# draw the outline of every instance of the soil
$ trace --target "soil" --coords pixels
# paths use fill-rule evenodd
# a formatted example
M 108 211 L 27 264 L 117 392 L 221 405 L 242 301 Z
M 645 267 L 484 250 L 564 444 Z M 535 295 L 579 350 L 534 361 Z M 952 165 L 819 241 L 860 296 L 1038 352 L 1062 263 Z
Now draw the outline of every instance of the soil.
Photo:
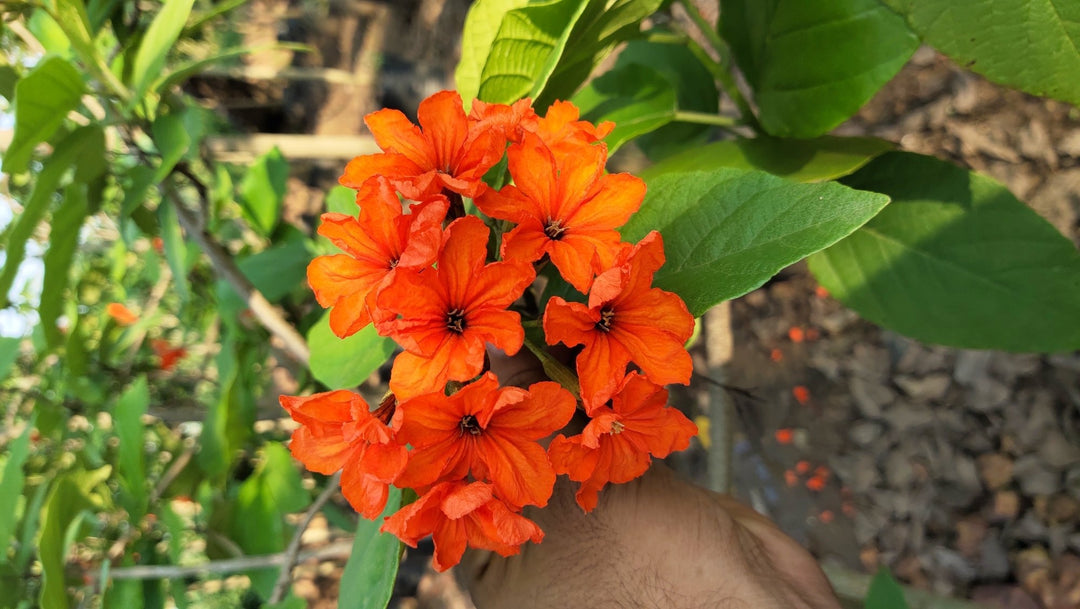
M 866 323 L 818 288 L 803 264 L 797 264 L 730 306 L 735 351 L 724 381 L 742 390 L 733 394 L 739 416 L 735 450 L 735 492 L 777 522 L 824 562 L 870 573 L 885 564 L 906 584 L 998 608 L 1080 608 L 1080 354 L 1035 355 L 955 350 L 919 343 Z M 836 134 L 882 137 L 907 150 L 944 158 L 995 177 L 1080 245 L 1080 113 L 1071 106 L 1005 89 L 959 68 L 929 48 L 920 49 L 901 73 Z M 293 65 L 333 67 L 359 75 L 355 84 L 226 82 L 227 88 L 264 101 L 262 107 L 229 110 L 234 123 L 252 131 L 361 134 L 363 114 L 387 105 L 413 113 L 420 98 L 450 86 L 467 1 L 333 2 L 327 15 L 296 1 L 259 0 L 252 13 L 272 16 L 273 35 L 316 45 L 316 55 L 292 57 Z M 428 570 L 429 550 L 409 551 L 391 607 L 472 607 L 451 577 Z M 295 220 L 312 220 L 322 207 L 322 193 L 335 183 L 341 163 L 294 164 L 289 206 Z M 296 591 L 314 607 L 333 607 L 342 561 L 301 565 Z M 705 449 L 699 442 L 676 464 L 704 483 Z M 337 536 L 320 517 L 309 532 L 313 544 Z M 700 399 L 688 398 L 690 414 L 708 417 Z M 206 81 L 193 86 L 220 91 L 222 83 Z M 266 25 L 247 34 L 256 40 L 268 32 Z

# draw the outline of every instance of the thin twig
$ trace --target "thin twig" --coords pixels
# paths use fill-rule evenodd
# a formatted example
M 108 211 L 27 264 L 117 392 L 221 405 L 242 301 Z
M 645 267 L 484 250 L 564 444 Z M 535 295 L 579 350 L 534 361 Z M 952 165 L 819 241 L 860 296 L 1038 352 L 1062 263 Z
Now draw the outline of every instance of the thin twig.
M 110 569 L 109 576 L 112 580 L 135 580 L 180 578 L 219 574 L 232 573 L 260 568 L 276 567 L 285 564 L 287 557 L 286 551 L 274 554 L 242 557 L 208 562 L 197 565 L 145 565 Z M 351 540 L 345 540 L 314 550 L 300 553 L 295 562 L 302 562 L 314 558 L 322 560 L 349 556 L 353 544 Z M 100 570 L 96 569 L 85 572 L 88 577 L 95 578 Z
M 303 519 L 298 526 L 285 552 L 285 560 L 267 603 L 271 605 L 278 603 L 282 600 L 292 581 L 292 568 L 297 562 L 301 546 L 302 536 L 316 515 L 333 495 L 335 491 L 339 488 L 342 472 L 338 471 L 328 482 L 326 487 L 309 507 Z

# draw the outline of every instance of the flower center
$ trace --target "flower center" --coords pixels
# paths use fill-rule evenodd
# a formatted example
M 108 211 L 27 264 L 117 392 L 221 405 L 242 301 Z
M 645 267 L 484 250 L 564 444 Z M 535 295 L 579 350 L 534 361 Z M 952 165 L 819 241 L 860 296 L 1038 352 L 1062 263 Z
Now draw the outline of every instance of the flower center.
M 606 333 L 610 331 L 615 317 L 615 312 L 610 309 L 603 309 L 600 314 L 600 319 L 595 324 L 595 328 L 600 331 Z
M 467 433 L 473 435 L 479 435 L 482 433 L 482 429 L 479 424 L 475 416 L 470 414 L 463 416 L 459 423 L 459 428 L 462 434 Z
M 460 334 L 464 331 L 466 324 L 465 315 L 465 311 L 459 308 L 455 308 L 447 312 L 446 327 L 449 331 Z
M 544 234 L 551 239 L 556 241 L 560 240 L 568 228 L 561 225 L 561 221 L 556 219 L 557 220 L 549 220 L 544 228 Z
M 616 435 L 620 434 L 625 428 L 624 424 L 618 421 L 613 421 L 611 425 L 611 434 Z

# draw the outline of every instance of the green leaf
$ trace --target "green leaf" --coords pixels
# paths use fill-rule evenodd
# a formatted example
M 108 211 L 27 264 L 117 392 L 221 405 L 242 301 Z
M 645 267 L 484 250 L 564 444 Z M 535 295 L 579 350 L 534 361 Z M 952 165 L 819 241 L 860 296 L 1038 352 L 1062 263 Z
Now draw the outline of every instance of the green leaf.
M 761 124 L 769 134 L 785 137 L 813 137 L 826 133 L 852 115 L 897 73 L 918 46 L 918 40 L 900 17 L 875 0 L 825 0 L 814 2 L 799 0 L 721 0 L 721 32 L 730 45 L 737 61 L 753 90 Z
M 640 64 L 626 64 L 594 79 L 571 100 L 579 106 L 582 118 L 597 124 L 603 121 L 613 121 L 616 127 L 605 139 L 611 154 L 624 143 L 637 136 L 654 131 L 672 121 L 677 110 L 677 95 L 670 82 L 657 71 Z
M 246 217 L 256 230 L 268 237 L 278 222 L 281 214 L 289 171 L 288 163 L 278 149 L 275 147 L 258 158 L 247 171 L 240 186 L 241 201 Z
M 38 549 L 42 570 L 42 585 L 39 601 L 41 606 L 53 609 L 62 609 L 71 606 L 67 595 L 65 579 L 65 559 L 68 547 L 68 530 L 84 510 L 92 510 L 102 507 L 104 503 L 101 497 L 92 492 L 109 477 L 111 469 L 108 465 L 96 470 L 70 472 L 62 475 L 56 480 L 44 506 Z
M 288 450 L 281 443 L 271 442 L 263 447 L 263 460 L 252 475 L 240 485 L 231 514 L 230 529 L 236 542 L 247 554 L 256 555 L 269 554 L 281 551 L 286 547 L 290 532 L 284 520 L 284 515 L 304 509 L 310 501 L 310 496 L 303 488 L 301 479 Z M 278 575 L 276 568 L 267 568 L 247 572 L 254 588 L 264 599 L 269 596 Z
M 619 52 L 616 62 L 616 68 L 632 64 L 639 64 L 651 67 L 666 78 L 676 93 L 678 110 L 716 114 L 719 107 L 719 97 L 712 74 L 685 45 L 663 43 L 646 40 L 632 40 Z M 656 160 L 687 149 L 697 143 L 701 143 L 714 128 L 708 125 L 684 122 L 675 122 L 650 133 L 644 134 L 635 139 L 636 145 L 651 159 Z
M 266 250 L 246 257 L 238 262 L 239 269 L 263 295 L 269 302 L 278 302 L 304 282 L 306 278 L 306 269 L 312 257 L 306 239 L 294 238 L 284 241 Z M 247 304 L 227 281 L 219 280 L 217 284 L 218 303 L 222 317 L 229 322 L 247 308 Z
M 648 191 L 640 210 L 621 231 L 625 239 L 636 242 L 654 228 L 663 234 L 667 261 L 655 276 L 654 285 L 681 295 L 693 316 L 700 316 L 716 303 L 739 296 L 757 288 L 783 268 L 842 239 L 879 212 L 888 201 L 887 197 L 874 193 L 856 191 L 835 183 L 798 184 L 763 172 L 720 169 L 707 172 L 676 172 L 659 175 L 648 181 Z
M 26 171 L 34 149 L 38 144 L 52 136 L 63 122 L 67 114 L 76 108 L 85 90 L 81 75 L 70 63 L 55 55 L 44 60 L 16 84 L 14 109 L 15 123 L 12 140 L 3 156 L 2 171 L 13 175 Z
M 14 99 L 15 87 L 22 76 L 20 72 L 11 66 L 6 64 L 0 64 L 0 96 L 3 96 L 10 104 Z
M 138 521 L 145 514 L 147 495 L 144 450 L 144 425 L 141 417 L 147 413 L 150 400 L 146 376 L 139 376 L 136 380 L 119 398 L 113 412 L 119 442 L 118 446 L 117 469 L 133 499 L 129 512 L 133 521 Z
M 492 45 L 504 16 L 509 11 L 525 6 L 529 0 L 478 0 L 472 4 L 467 15 L 462 34 L 461 56 L 455 71 L 456 88 L 462 97 L 467 111 L 473 99 L 477 97 L 479 92 L 482 72 L 490 56 Z
M 309 366 L 313 376 L 332 390 L 355 387 L 365 381 L 369 375 L 385 363 L 394 350 L 394 343 L 391 339 L 378 336 L 372 324 L 346 339 L 341 339 L 334 335 L 329 325 L 329 311 L 308 332 L 307 339 L 311 353 Z
M 195 0 L 165 0 L 162 10 L 157 14 L 144 35 L 134 59 L 132 72 L 133 78 L 132 86 L 134 103 L 140 101 L 148 90 L 152 82 L 162 73 L 168 51 L 175 44 L 192 9 Z
M 187 260 L 187 246 L 183 238 L 182 230 L 175 210 L 170 202 L 162 201 L 157 208 L 157 216 L 160 228 L 166 260 L 173 274 L 173 283 L 182 301 L 186 302 L 190 294 Z
M 908 605 L 902 588 L 892 576 L 886 567 L 881 567 L 872 579 L 867 594 L 865 605 L 868 609 L 908 609 Z
M 14 225 L 9 232 L 4 251 L 5 256 L 3 269 L 0 273 L 0 309 L 9 306 L 7 295 L 25 256 L 26 242 L 47 212 L 53 196 L 63 177 L 73 165 L 77 166 L 77 174 L 81 163 L 97 166 L 104 154 L 104 134 L 100 126 L 91 125 L 78 128 L 56 145 L 53 154 L 46 159 L 32 191 Z
M 477 97 L 485 101 L 499 103 L 511 103 L 539 89 L 547 81 L 565 47 L 573 25 L 585 9 L 589 0 L 546 0 L 508 11 L 503 18 L 482 69 Z
M 19 357 L 22 339 L 9 337 L 0 337 L 0 382 L 6 380 L 12 368 Z M 0 541 L 0 546 L 2 546 L 2 541 Z
M 0 549 L 0 564 L 8 562 L 7 550 L 10 546 L 10 542 L 15 531 L 18 499 L 22 496 L 25 480 L 23 467 L 29 455 L 30 436 L 33 430 L 33 421 L 30 421 L 22 433 L 8 445 L 7 458 L 0 481 Z
M 26 23 L 26 27 L 38 41 L 48 54 L 55 55 L 65 58 L 70 58 L 71 42 L 64 30 L 44 9 L 33 11 Z
M 238 330 L 230 328 L 226 333 L 216 360 L 220 390 L 216 400 L 211 403 L 205 416 L 198 461 L 200 467 L 211 476 L 221 476 L 227 471 L 233 460 L 235 453 L 243 447 L 252 434 L 255 420 L 255 404 L 254 397 L 248 386 L 248 365 L 250 358 L 237 342 L 235 335 Z
M 165 179 L 176 165 L 183 157 L 192 145 L 192 141 L 186 119 L 188 112 L 182 110 L 167 114 L 159 115 L 152 125 L 152 134 L 154 142 L 161 155 L 161 162 L 153 178 L 153 182 L 159 182 Z
M 402 491 L 391 485 L 386 507 L 380 517 L 373 521 L 360 518 L 355 535 L 351 554 L 345 566 L 341 581 L 339 609 L 384 609 L 390 601 L 400 561 L 401 542 L 391 534 L 378 532 L 384 518 L 392 514 L 400 508 L 402 503 Z
M 1080 103 L 1080 5 L 1074 0 L 880 0 L 906 18 L 908 24 L 924 41 L 950 57 L 959 64 L 983 75 L 993 81 L 1018 88 L 1036 95 L 1053 97 L 1075 104 Z
M 889 207 L 853 235 L 811 258 L 809 267 L 829 292 L 868 320 L 919 340 L 964 348 L 986 348 L 1013 351 L 1052 351 L 1080 349 L 1080 251 L 1054 228 L 995 181 L 933 158 L 907 153 L 894 152 L 882 156 L 844 181 L 852 187 L 880 191 L 894 199 Z
M 640 175 L 644 178 L 674 171 L 710 170 L 725 167 L 740 169 L 757 169 L 798 182 L 818 182 L 836 179 L 852 173 L 879 155 L 892 149 L 893 145 L 887 141 L 873 138 L 849 138 L 826 136 L 811 140 L 783 139 L 765 136 L 751 139 L 737 138 L 688 149 L 646 169 Z
M 333 213 L 340 213 L 353 216 L 357 215 L 359 208 L 356 201 L 357 195 L 357 191 L 340 185 L 332 188 L 328 191 L 325 200 L 326 212 Z
M 55 11 L 56 22 L 64 31 L 68 39 L 82 60 L 88 63 L 94 63 L 99 61 L 99 53 L 94 43 L 94 38 L 90 32 L 90 24 L 84 0 L 55 0 L 53 7 Z
M 42 298 L 39 307 L 40 324 L 50 348 L 55 348 L 64 342 L 65 338 L 56 325 L 65 305 L 69 280 L 69 273 L 76 249 L 80 244 L 79 233 L 87 214 L 86 185 L 81 183 L 72 183 L 66 188 L 64 200 L 60 208 L 54 213 L 49 236 L 50 244 L 43 258 L 45 274 L 44 274 L 42 292 L 48 298 Z
M 172 71 L 158 78 L 151 87 L 152 91 L 160 92 L 182 83 L 188 79 L 204 71 L 211 66 L 235 58 L 254 54 L 268 50 L 290 50 L 307 52 L 312 49 L 306 45 L 282 42 L 277 43 L 225 49 L 213 55 L 201 59 L 188 61 L 180 64 Z M 241 4 L 248 0 L 240 0 Z

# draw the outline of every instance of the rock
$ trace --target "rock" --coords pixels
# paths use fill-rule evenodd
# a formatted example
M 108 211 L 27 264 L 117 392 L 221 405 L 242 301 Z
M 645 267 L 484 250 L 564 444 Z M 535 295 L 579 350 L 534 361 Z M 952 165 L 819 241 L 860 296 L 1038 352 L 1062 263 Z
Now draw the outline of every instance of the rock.
M 997 535 L 989 535 L 980 543 L 978 562 L 979 570 L 983 579 L 993 580 L 1006 578 L 1010 571 L 1010 565 L 1008 553 Z
M 1034 455 L 1026 455 L 1016 460 L 1014 464 L 1014 476 L 1018 482 L 1022 492 L 1027 496 L 1046 495 L 1052 494 L 1059 489 L 1061 480 L 1060 474 L 1050 468 L 1038 457 Z
M 998 453 L 982 454 L 978 459 L 978 467 L 980 477 L 987 488 L 991 490 L 997 490 L 1007 485 L 1013 479 L 1013 461 L 1005 455 Z
M 1020 502 L 1020 498 L 1018 493 L 1010 490 L 996 492 L 990 505 L 990 513 L 988 517 L 991 522 L 1001 522 L 1015 519 L 1019 512 Z
M 853 349 L 853 354 L 849 363 L 852 373 L 856 376 L 871 380 L 879 380 L 883 381 L 889 377 L 891 363 L 888 351 L 882 348 L 867 345 L 863 343 L 857 343 Z
M 979 412 L 991 412 L 999 410 L 1005 405 L 1009 398 L 1010 394 L 1010 390 L 1008 386 L 994 379 L 985 379 L 972 388 L 967 404 L 971 408 Z
M 1049 429 L 1057 428 L 1057 422 L 1054 410 L 1054 397 L 1047 392 L 1043 391 L 1024 391 L 1017 399 L 1018 407 L 1010 409 L 1007 415 L 1007 431 L 1012 431 L 1020 448 L 1026 451 L 1033 451 L 1039 448 Z
M 1026 592 L 1018 586 L 995 585 L 980 585 L 971 591 L 971 600 L 988 609 L 1040 609 L 1039 604 Z
M 885 477 L 888 484 L 891 488 L 898 489 L 905 489 L 913 482 L 915 477 L 909 456 L 897 450 L 890 453 L 886 460 L 884 468 Z
M 895 392 L 884 384 L 867 380 L 857 376 L 853 376 L 849 386 L 852 398 L 860 413 L 866 418 L 879 418 L 882 414 L 883 408 L 893 402 L 896 397 Z
M 1080 448 L 1068 441 L 1059 429 L 1050 429 L 1043 440 L 1038 451 L 1039 456 L 1046 464 L 1055 469 L 1061 470 L 1080 462 Z
M 986 537 L 988 527 L 986 521 L 978 515 L 969 515 L 959 520 L 955 525 L 956 533 L 955 548 L 964 556 L 972 559 L 978 557 L 983 541 Z
M 848 437 L 852 442 L 861 447 L 868 447 L 875 443 L 881 436 L 884 430 L 883 424 L 876 421 L 859 421 L 852 426 L 849 432 Z
M 881 510 L 877 508 L 871 508 L 858 511 L 853 519 L 854 531 L 857 543 L 861 545 L 865 545 L 877 538 L 879 534 L 889 521 L 887 515 Z
M 1080 499 L 1080 465 L 1070 467 L 1066 474 L 1064 486 L 1065 491 L 1071 494 L 1075 498 Z
M 891 406 L 884 415 L 891 427 L 898 433 L 902 435 L 928 426 L 934 423 L 934 415 L 932 410 L 925 406 L 899 401 Z
M 909 396 L 920 401 L 936 401 L 944 397 L 951 383 L 950 377 L 942 372 L 919 377 L 905 376 L 896 376 L 893 381 Z
M 947 577 L 954 582 L 965 584 L 969 583 L 975 579 L 977 574 L 975 567 L 965 558 L 957 552 L 941 546 L 936 546 L 929 553 L 929 565 L 932 570 L 939 574 L 943 573 Z
M 1049 533 L 1048 527 L 1040 521 L 1033 510 L 1029 510 L 1010 527 L 1006 528 L 1006 535 L 1008 538 L 1024 542 L 1044 542 L 1047 540 Z
M 988 373 L 992 352 L 984 351 L 963 350 L 958 353 L 954 370 L 953 377 L 959 384 L 970 387 L 988 378 Z

